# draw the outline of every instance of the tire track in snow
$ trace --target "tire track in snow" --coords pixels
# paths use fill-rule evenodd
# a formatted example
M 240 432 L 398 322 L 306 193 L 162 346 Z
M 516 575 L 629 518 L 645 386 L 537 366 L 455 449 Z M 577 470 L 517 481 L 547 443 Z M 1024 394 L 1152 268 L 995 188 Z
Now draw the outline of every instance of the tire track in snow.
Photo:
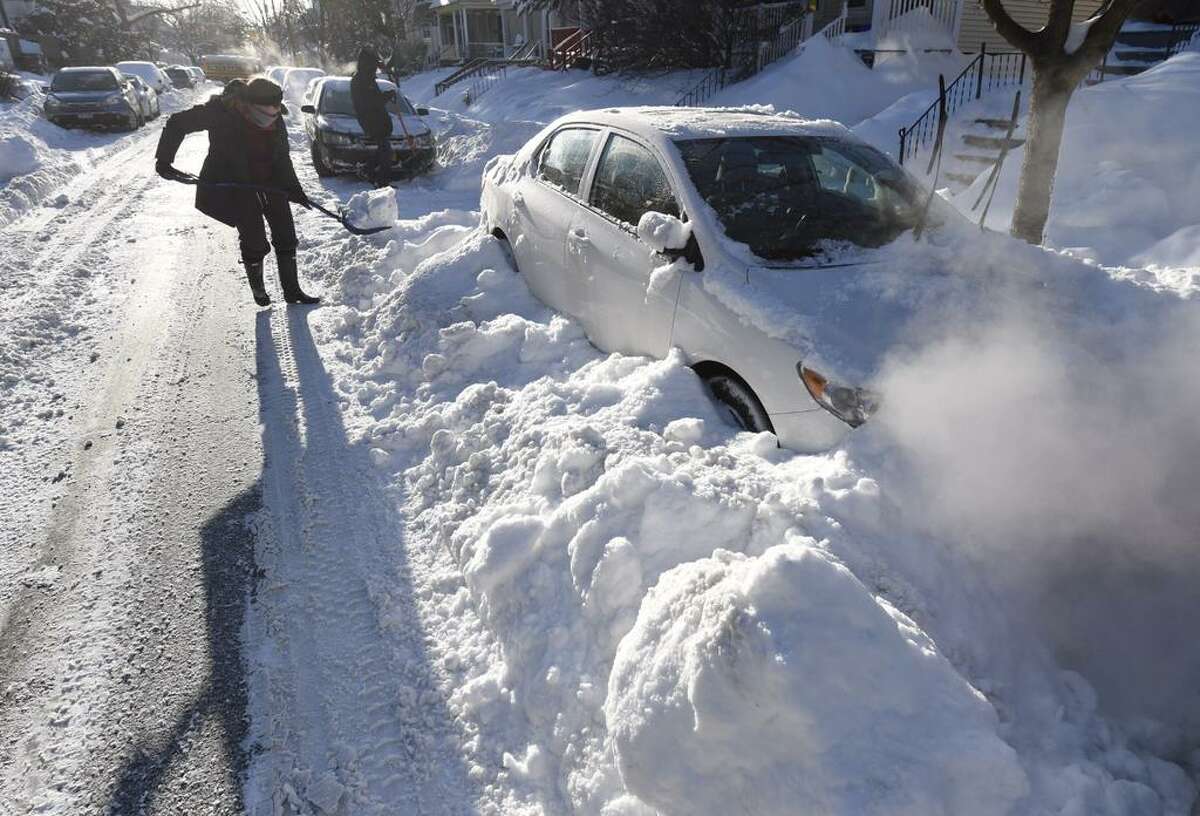
M 413 597 L 392 501 L 380 490 L 365 447 L 348 440 L 337 398 L 309 330 L 315 312 L 288 309 L 259 312 L 257 328 L 259 383 L 265 457 L 264 492 L 268 513 L 260 526 L 257 559 L 263 576 L 247 622 L 247 647 L 258 654 L 251 681 L 252 738 L 259 752 L 252 762 L 247 783 L 247 806 L 250 813 L 460 814 L 474 812 L 475 795 L 458 752 L 461 736 L 445 704 Z

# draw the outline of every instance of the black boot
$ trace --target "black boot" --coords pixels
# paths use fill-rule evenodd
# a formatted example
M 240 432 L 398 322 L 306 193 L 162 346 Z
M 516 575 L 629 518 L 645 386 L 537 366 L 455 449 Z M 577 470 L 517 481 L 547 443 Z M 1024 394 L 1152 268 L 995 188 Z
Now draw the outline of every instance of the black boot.
M 246 272 L 250 287 L 256 304 L 261 307 L 269 305 L 271 301 L 265 288 L 263 276 L 263 263 L 261 260 L 254 263 L 246 263 Z
M 276 253 L 280 283 L 286 302 L 290 304 L 316 304 L 320 302 L 320 298 L 307 295 L 301 289 L 298 282 L 297 262 L 294 254 L 282 254 Z

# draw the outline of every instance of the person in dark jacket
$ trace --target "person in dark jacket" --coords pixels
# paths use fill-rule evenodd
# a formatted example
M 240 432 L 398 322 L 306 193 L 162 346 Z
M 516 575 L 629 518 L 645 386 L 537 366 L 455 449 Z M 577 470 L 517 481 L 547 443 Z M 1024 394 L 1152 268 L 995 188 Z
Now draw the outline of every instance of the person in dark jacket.
M 392 122 L 386 106 L 389 101 L 395 101 L 395 91 L 382 92 L 378 86 L 376 76 L 381 63 L 374 51 L 365 47 L 360 50 L 356 70 L 351 79 L 351 97 L 357 119 L 367 140 L 377 143 L 373 166 L 368 168 L 368 175 L 376 186 L 386 186 L 392 167 L 392 151 L 390 141 Z
M 291 304 L 314 304 L 320 300 L 304 293 L 299 284 L 296 258 L 297 238 L 289 201 L 308 207 L 312 206 L 299 183 L 289 153 L 280 86 L 260 76 L 247 83 L 237 80 L 230 82 L 223 93 L 202 104 L 172 115 L 163 129 L 156 152 L 156 170 L 163 178 L 176 179 L 187 177 L 171 165 L 186 134 L 202 131 L 208 132 L 209 149 L 201 170 L 195 200 L 196 209 L 238 230 L 241 254 L 255 302 L 262 307 L 271 303 L 263 282 L 263 261 L 271 247 L 267 240 L 264 222 L 270 227 L 284 299 Z M 255 184 L 287 191 L 276 193 L 210 185 L 222 183 Z

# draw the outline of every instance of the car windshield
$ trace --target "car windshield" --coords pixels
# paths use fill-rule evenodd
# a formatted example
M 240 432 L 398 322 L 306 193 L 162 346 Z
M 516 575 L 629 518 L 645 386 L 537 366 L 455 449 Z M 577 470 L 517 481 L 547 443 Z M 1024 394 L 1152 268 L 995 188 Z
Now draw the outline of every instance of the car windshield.
M 190 78 L 190 74 L 185 69 L 176 69 L 167 69 L 166 72 L 172 79 L 178 78 L 182 79 L 186 78 Z
M 897 165 L 874 148 L 831 138 L 808 136 L 773 136 L 716 138 L 677 141 L 687 170 L 703 199 L 714 209 L 729 238 L 748 245 L 756 256 L 768 260 L 791 260 L 820 256 L 831 242 L 846 242 L 869 247 L 881 246 L 915 225 L 919 211 L 919 189 Z
M 72 72 L 56 74 L 51 85 L 51 91 L 93 91 L 116 90 L 118 86 L 116 78 L 109 71 L 97 71 L 93 72 Z
M 349 83 L 326 86 L 320 101 L 320 112 L 329 115 L 344 115 L 355 116 Z M 389 112 L 396 115 L 416 115 L 414 110 L 406 98 L 398 94 L 395 102 L 388 101 L 386 107 Z M 386 92 L 392 89 L 380 86 Z

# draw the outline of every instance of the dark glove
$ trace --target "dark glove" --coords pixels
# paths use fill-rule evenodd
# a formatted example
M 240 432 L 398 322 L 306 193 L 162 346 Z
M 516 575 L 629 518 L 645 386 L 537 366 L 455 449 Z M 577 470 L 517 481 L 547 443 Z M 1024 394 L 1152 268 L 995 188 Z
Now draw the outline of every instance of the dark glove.
M 176 181 L 186 181 L 191 180 L 191 176 L 173 167 L 170 163 L 163 161 L 158 161 L 155 168 L 158 175 L 167 180 Z
M 297 187 L 291 189 L 288 194 L 288 200 L 308 209 L 312 209 L 312 203 L 304 191 L 301 188 Z

